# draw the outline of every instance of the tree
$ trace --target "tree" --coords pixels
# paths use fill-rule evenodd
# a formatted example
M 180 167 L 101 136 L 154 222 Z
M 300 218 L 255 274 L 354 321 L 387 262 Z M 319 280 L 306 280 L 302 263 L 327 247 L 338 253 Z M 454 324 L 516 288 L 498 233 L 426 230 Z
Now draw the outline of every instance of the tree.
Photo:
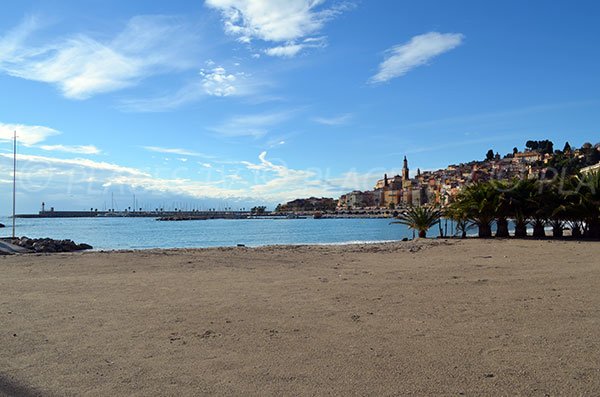
M 593 172 L 582 176 L 577 177 L 577 191 L 579 198 L 578 205 L 580 208 L 579 212 L 584 215 L 583 219 L 585 223 L 584 236 L 592 238 L 600 238 L 600 172 Z
M 489 182 L 479 182 L 464 188 L 462 192 L 458 195 L 457 200 L 455 205 L 457 209 L 464 212 L 469 220 L 477 225 L 479 237 L 488 238 L 492 236 L 491 225 L 495 218 L 498 205 L 499 196 L 499 192 L 494 185 Z
M 527 148 L 531 151 L 536 151 L 542 154 L 550 154 L 554 153 L 553 142 L 549 140 L 542 140 L 538 141 L 534 140 L 530 140 L 526 142 L 526 148 Z
M 496 230 L 496 237 L 509 238 L 508 218 L 510 214 L 510 206 L 509 199 L 507 193 L 511 187 L 508 182 L 500 181 L 493 181 L 492 183 L 495 187 L 497 191 L 497 200 L 495 200 L 496 208 L 495 206 Z
M 444 212 L 444 216 L 450 219 L 455 222 L 456 226 L 454 235 L 460 233 L 460 237 L 464 239 L 467 237 L 467 232 L 473 225 L 469 220 L 467 215 L 463 208 L 458 205 L 457 206 L 457 202 L 453 202 L 446 208 Z
M 509 203 L 509 216 L 515 221 L 515 237 L 527 237 L 527 227 L 531 215 L 533 211 L 532 197 L 535 193 L 536 187 L 536 182 L 532 180 L 518 180 L 513 182 L 510 190 L 506 192 L 507 199 Z
M 493 150 L 491 149 L 490 148 L 486 154 L 486 160 L 489 161 L 493 160 L 495 155 Z
M 566 141 L 563 149 L 563 153 L 568 154 L 566 153 L 571 153 L 572 149 L 568 141 L 567 142 Z
M 539 148 L 539 144 L 538 141 L 528 140 L 526 143 L 525 147 L 530 150 L 533 151 L 537 150 Z
M 251 209 L 251 213 L 257 215 L 263 215 L 266 211 L 266 206 L 256 206 L 252 208 Z
M 432 227 L 439 223 L 442 215 L 441 211 L 436 208 L 428 206 L 410 206 L 410 207 L 398 215 L 399 220 L 391 223 L 396 223 L 403 224 L 414 230 L 418 231 L 418 236 L 421 238 L 426 238 L 427 231 Z

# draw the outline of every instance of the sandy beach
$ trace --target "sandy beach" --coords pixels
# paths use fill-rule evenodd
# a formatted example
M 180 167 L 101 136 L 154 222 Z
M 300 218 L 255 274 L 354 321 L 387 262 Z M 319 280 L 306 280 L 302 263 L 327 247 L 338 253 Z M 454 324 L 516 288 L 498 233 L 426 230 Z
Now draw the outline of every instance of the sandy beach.
M 600 244 L 592 242 L 514 240 L 424 241 L 367 245 L 245 248 L 0 256 L 0 395 L 46 396 L 173 395 L 528 395 L 600 395 Z

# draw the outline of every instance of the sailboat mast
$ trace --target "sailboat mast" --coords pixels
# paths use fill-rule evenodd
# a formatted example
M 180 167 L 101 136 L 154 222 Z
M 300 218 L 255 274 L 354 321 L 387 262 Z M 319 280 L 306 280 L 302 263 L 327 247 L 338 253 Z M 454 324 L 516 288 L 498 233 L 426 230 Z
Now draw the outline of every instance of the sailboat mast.
M 15 239 L 16 218 L 15 220 L 16 204 L 16 168 L 17 160 L 16 162 L 17 142 L 17 136 L 16 131 L 14 131 L 13 146 L 13 192 L 12 215 L 12 238 Z

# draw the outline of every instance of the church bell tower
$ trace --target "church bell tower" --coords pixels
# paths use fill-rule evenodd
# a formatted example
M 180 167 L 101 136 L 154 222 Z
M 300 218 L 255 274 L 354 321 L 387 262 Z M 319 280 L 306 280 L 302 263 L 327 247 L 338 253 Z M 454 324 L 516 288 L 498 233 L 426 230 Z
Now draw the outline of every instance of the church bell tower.
M 409 179 L 409 173 L 408 162 L 406 156 L 404 156 L 403 166 L 402 171 L 402 179 L 405 181 Z

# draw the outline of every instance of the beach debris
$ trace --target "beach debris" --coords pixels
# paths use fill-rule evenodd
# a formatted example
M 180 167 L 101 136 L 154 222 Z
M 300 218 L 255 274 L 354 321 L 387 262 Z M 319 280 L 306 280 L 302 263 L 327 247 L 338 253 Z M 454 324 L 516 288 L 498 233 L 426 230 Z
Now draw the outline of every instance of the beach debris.
M 351 319 L 356 322 L 358 322 L 360 319 L 360 315 L 356 314 L 352 314 L 354 315 L 351 315 Z
M 237 247 L 246 247 L 245 244 L 237 244 Z
M 495 375 L 492 373 L 486 373 L 482 376 L 484 376 L 484 378 L 493 378 Z
M 23 236 L 22 237 L 10 240 L 12 244 L 22 247 L 37 253 L 72 252 L 93 249 L 91 245 L 83 243 L 78 244 L 69 239 L 61 240 L 56 240 L 48 238 L 42 238 L 34 239 Z
M 209 329 L 210 330 L 207 330 L 203 333 L 199 335 L 198 336 L 203 339 L 210 338 L 220 337 L 221 335 L 221 334 Z

